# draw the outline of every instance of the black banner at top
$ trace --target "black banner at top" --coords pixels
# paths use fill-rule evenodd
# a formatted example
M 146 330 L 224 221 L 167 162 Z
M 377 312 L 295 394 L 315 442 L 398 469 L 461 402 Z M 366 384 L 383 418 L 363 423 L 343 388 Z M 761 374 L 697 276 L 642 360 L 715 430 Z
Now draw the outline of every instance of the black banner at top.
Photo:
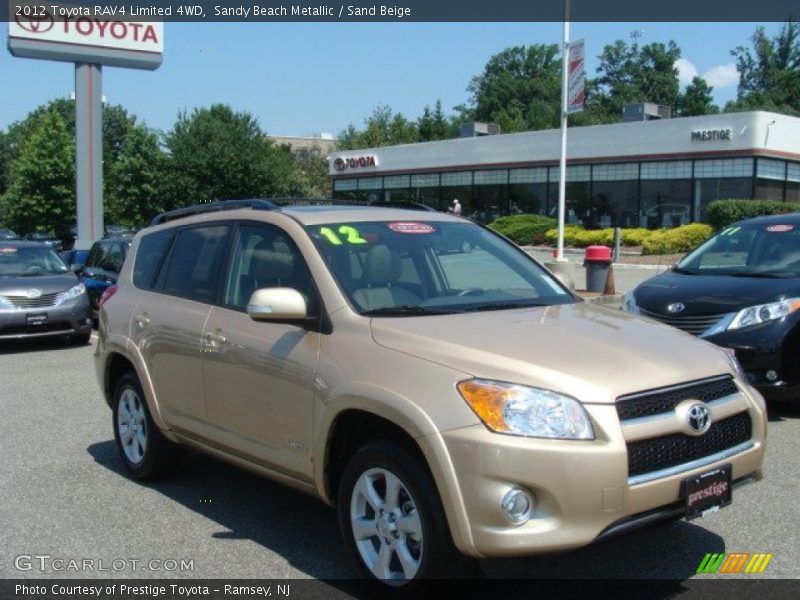
M 800 5 L 797 0 L 672 0 L 657 2 L 637 0 L 389 0 L 385 3 L 369 1 L 237 0 L 187 0 L 183 1 L 145 0 L 74 0 L 65 3 L 48 0 L 0 0 L 0 20 L 33 19 L 46 9 L 52 13 L 54 7 L 63 8 L 71 19 L 145 20 L 212 22 L 556 22 L 565 20 L 565 9 L 568 4 L 568 20 L 576 22 L 778 22 L 800 19 Z

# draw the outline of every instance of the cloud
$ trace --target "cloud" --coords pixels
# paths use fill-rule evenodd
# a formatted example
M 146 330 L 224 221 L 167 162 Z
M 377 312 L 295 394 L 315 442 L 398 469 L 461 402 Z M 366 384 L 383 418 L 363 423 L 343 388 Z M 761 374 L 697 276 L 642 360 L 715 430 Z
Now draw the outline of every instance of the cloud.
M 735 63 L 731 63 L 715 66 L 707 70 L 702 76 L 708 84 L 717 89 L 732 87 L 738 85 L 739 79 L 739 75 Z M 700 75 L 694 64 L 690 61 L 684 58 L 680 58 L 675 63 L 675 67 L 678 71 L 679 82 L 682 88 L 689 85 L 694 77 Z
M 716 66 L 708 70 L 703 76 L 710 85 L 717 89 L 735 86 L 739 84 L 739 74 L 734 63 L 727 63 L 727 64 Z
M 679 82 L 682 87 L 689 85 L 694 77 L 698 75 L 698 72 L 695 66 L 688 60 L 680 57 L 674 64 L 678 71 Z

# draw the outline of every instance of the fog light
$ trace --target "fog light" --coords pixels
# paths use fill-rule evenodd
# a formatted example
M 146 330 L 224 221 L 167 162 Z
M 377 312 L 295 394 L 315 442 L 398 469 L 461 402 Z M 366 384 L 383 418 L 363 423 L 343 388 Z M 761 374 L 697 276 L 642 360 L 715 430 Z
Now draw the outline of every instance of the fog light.
M 768 370 L 765 375 L 766 375 L 767 380 L 771 381 L 772 382 L 776 381 L 778 378 L 778 373 L 774 370 Z
M 501 511 L 505 520 L 510 524 L 516 526 L 526 523 L 531 517 L 535 509 L 535 498 L 528 492 L 518 488 L 514 488 L 505 494 L 501 502 Z

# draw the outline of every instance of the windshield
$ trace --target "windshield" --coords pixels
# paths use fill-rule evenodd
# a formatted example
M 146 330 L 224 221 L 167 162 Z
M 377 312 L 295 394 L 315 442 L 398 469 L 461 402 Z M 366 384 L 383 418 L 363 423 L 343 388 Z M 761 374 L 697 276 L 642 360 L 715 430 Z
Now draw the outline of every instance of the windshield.
M 68 272 L 68 268 L 51 247 L 10 247 L 0 246 L 0 276 L 32 276 L 50 274 L 59 274 Z
M 354 307 L 362 314 L 380 316 L 416 316 L 572 303 L 577 299 L 547 272 L 517 249 L 494 234 L 471 223 L 408 221 L 334 223 L 306 227 L 334 276 Z
M 785 278 L 800 277 L 800 226 L 789 223 L 778 223 L 772 222 L 767 224 L 736 225 L 728 227 L 699 247 L 676 265 L 676 271 L 692 274 L 724 275 Z

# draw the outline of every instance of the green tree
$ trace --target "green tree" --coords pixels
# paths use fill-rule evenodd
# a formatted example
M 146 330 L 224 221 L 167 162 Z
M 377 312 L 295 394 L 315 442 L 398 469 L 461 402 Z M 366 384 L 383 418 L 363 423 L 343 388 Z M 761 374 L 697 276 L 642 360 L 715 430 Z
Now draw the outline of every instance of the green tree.
M 375 108 L 373 112 L 364 122 L 365 126 L 364 130 L 358 130 L 352 123 L 339 135 L 337 147 L 345 150 L 403 144 L 416 142 L 420 140 L 417 124 L 409 120 L 400 113 L 394 113 L 388 105 L 380 104 Z
M 296 187 L 301 196 L 312 198 L 329 198 L 331 191 L 331 179 L 328 168 L 328 162 L 318 146 L 304 148 L 299 148 L 293 151 L 293 156 L 296 169 Z
M 560 79 L 561 69 L 558 45 L 548 45 L 536 44 L 531 46 L 516 46 L 506 49 L 490 58 L 481 74 L 474 77 L 466 89 L 471 95 L 471 115 L 475 120 L 499 123 L 508 132 L 526 129 L 540 129 L 558 127 L 560 120 Z
M 442 108 L 441 100 L 437 100 L 434 107 L 433 111 L 426 105 L 422 114 L 417 121 L 417 128 L 420 141 L 430 141 L 447 139 L 458 137 L 458 127 L 453 124 L 445 115 Z
M 128 130 L 121 144 L 115 150 L 117 156 L 108 175 L 116 187 L 107 196 L 105 204 L 106 219 L 110 222 L 132 227 L 138 227 L 144 225 L 156 214 L 166 209 L 165 184 L 167 157 L 160 147 L 157 134 L 138 124 Z
M 74 141 L 69 131 L 68 125 L 57 110 L 41 113 L 30 125 L 30 134 L 18 147 L 18 155 L 11 168 L 8 188 L 0 201 L 0 213 L 3 223 L 21 233 L 32 231 L 53 231 L 57 225 L 74 221 L 76 207 L 75 198 L 75 154 Z
M 293 157 L 288 149 L 278 147 L 264 135 L 256 118 L 245 112 L 234 112 L 228 105 L 216 104 L 206 108 L 197 108 L 190 114 L 180 113 L 172 129 L 165 135 L 164 144 L 169 154 L 168 168 L 169 176 L 169 207 L 178 207 L 200 202 L 235 198 L 287 196 L 297 194 Z
M 712 87 L 701 77 L 695 76 L 678 99 L 677 106 L 677 110 L 678 116 L 695 116 L 711 114 L 715 114 L 719 112 L 719 108 L 713 104 Z
M 606 45 L 599 57 L 600 61 L 597 71 L 599 75 L 595 82 L 598 87 L 598 94 L 596 100 L 596 109 L 604 115 L 617 119 L 621 118 L 623 105 L 633 102 L 651 102 L 676 108 L 680 91 L 678 72 L 675 63 L 681 56 L 680 48 L 672 40 L 668 44 L 652 43 L 641 47 L 634 43 L 630 45 L 619 39 L 613 44 Z
M 780 32 L 773 37 L 767 36 L 763 27 L 758 27 L 751 39 L 752 49 L 740 46 L 730 52 L 736 59 L 736 63 L 740 78 L 738 87 L 737 102 L 727 106 L 725 110 L 739 110 L 766 109 L 792 113 L 800 112 L 800 23 L 793 21 L 786 22 Z
M 7 188 L 9 176 L 10 164 L 10 155 L 9 136 L 0 130 L 0 195 L 1 197 Z

